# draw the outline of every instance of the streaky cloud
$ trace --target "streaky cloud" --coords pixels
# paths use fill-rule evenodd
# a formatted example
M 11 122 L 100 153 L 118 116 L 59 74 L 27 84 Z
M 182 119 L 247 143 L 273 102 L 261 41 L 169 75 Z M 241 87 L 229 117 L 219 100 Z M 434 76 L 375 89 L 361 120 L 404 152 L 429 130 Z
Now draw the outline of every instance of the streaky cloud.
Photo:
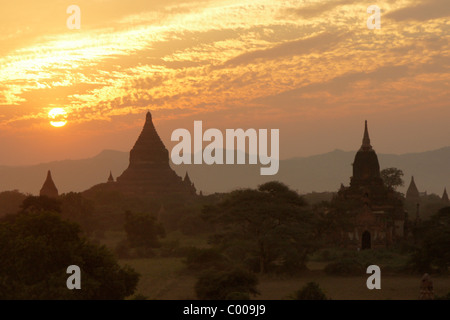
M 324 32 L 308 38 L 304 38 L 279 44 L 267 49 L 264 49 L 248 52 L 231 59 L 224 63 L 224 67 L 243 65 L 252 63 L 258 60 L 267 60 L 307 54 L 313 52 L 321 51 L 321 52 L 329 50 L 343 39 L 348 37 L 348 34 L 342 34 L 336 33 Z
M 398 21 L 404 21 L 408 20 L 423 21 L 441 18 L 450 16 L 450 2 L 447 0 L 428 0 L 417 5 L 409 7 L 402 8 L 386 14 L 385 17 Z
M 323 3 L 318 3 L 304 7 L 292 9 L 284 10 L 288 13 L 290 13 L 302 18 L 313 18 L 318 16 L 325 12 L 333 10 L 335 8 L 340 6 L 352 4 L 356 2 L 356 0 L 340 0 L 332 1 L 334 0 Z

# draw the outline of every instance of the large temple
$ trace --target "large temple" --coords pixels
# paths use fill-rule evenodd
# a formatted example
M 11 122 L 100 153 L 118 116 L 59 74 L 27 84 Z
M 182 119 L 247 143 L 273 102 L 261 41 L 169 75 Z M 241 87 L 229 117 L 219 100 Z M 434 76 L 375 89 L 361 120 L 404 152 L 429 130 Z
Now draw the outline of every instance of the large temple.
M 143 128 L 135 144 L 130 152 L 129 163 L 128 168 L 114 181 L 111 171 L 107 182 L 93 187 L 89 190 L 117 190 L 124 194 L 157 196 L 166 195 L 195 195 L 196 191 L 194 185 L 187 176 L 188 181 L 183 181 L 170 166 L 169 161 L 169 153 L 159 136 L 153 124 L 151 113 L 147 112 L 145 123 Z
M 406 214 L 403 208 L 402 200 L 399 194 L 385 186 L 380 174 L 380 167 L 377 155 L 371 144 L 366 120 L 362 144 L 355 156 L 353 164 L 353 174 L 350 181 L 350 186 L 346 187 L 343 184 L 333 200 L 335 206 L 346 209 L 340 213 L 345 214 L 351 218 L 351 227 L 344 231 L 342 235 L 347 246 L 364 249 L 388 246 L 404 236 L 404 231 Z

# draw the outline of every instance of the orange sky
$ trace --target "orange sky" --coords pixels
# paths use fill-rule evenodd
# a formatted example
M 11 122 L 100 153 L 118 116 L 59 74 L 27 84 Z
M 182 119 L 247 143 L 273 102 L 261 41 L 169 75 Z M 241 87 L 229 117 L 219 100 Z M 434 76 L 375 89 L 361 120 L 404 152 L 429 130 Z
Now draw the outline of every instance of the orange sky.
M 0 164 L 28 164 L 61 159 L 90 157 L 105 149 L 130 150 L 142 126 L 146 109 L 151 110 L 156 127 L 168 149 L 175 144 L 170 141 L 171 132 L 178 128 L 193 129 L 193 120 L 203 120 L 204 128 L 280 128 L 280 153 L 282 158 L 315 154 L 337 149 L 356 150 L 361 142 L 364 120 L 368 120 L 373 147 L 380 153 L 399 153 L 425 151 L 449 145 L 450 125 L 450 32 L 450 4 L 448 0 L 381 0 L 377 1 L 331 0 L 288 1 L 278 0 L 130 0 L 28 1 L 1 1 L 0 8 L 0 133 Z M 50 126 L 47 113 L 55 107 L 63 107 L 68 113 L 68 124 L 60 129 Z M 380 30 L 369 30 L 366 25 L 367 6 L 377 4 L 382 9 Z M 66 8 L 75 2 L 81 9 L 81 30 L 68 30 Z

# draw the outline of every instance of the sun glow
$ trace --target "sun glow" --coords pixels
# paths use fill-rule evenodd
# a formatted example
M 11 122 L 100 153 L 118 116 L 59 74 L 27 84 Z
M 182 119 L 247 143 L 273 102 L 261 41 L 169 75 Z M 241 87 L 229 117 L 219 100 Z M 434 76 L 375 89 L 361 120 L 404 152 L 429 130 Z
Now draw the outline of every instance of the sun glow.
M 50 119 L 50 124 L 55 127 L 61 127 L 67 124 L 67 115 L 66 111 L 62 108 L 54 108 L 49 111 L 48 115 Z

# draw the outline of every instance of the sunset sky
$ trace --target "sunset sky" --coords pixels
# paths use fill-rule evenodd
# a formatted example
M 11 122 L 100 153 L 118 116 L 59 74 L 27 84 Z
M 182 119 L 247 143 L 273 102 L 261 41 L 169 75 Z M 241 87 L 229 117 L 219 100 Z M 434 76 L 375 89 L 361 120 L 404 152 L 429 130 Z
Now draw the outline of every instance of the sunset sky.
M 204 128 L 280 128 L 280 158 L 312 155 L 337 149 L 356 150 L 361 143 L 365 118 L 368 122 L 373 146 L 378 153 L 420 152 L 450 146 L 450 0 L 288 0 L 128 0 L 41 0 L 37 1 L 11 0 L 0 3 L 0 165 L 19 165 L 66 159 L 76 159 L 94 156 L 104 149 L 130 150 L 140 132 L 147 110 L 151 110 L 156 128 L 169 150 L 175 143 L 170 141 L 171 132 L 179 127 L 193 130 L 193 120 L 203 120 Z M 67 6 L 77 4 L 81 10 L 81 30 L 71 30 L 66 27 Z M 369 30 L 366 25 L 369 4 L 381 7 L 381 29 Z M 49 124 L 48 111 L 62 107 L 67 113 L 67 125 L 57 128 Z

